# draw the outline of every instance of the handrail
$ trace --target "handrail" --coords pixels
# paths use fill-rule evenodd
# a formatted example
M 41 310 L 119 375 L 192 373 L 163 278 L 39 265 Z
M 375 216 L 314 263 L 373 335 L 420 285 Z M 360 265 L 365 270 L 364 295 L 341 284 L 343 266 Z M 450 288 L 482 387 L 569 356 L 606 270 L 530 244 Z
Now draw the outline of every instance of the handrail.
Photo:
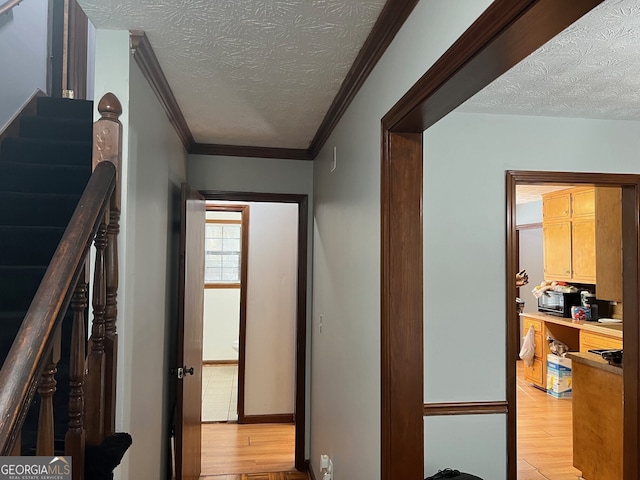
M 54 335 L 63 318 L 69 304 L 92 242 L 104 216 L 115 188 L 116 176 L 116 167 L 110 162 L 105 161 L 97 165 L 77 206 L 23 321 L 15 340 L 0 371 L 0 451 L 0 455 L 9 456 L 23 422 L 29 405 L 34 395 L 39 376 L 45 366 Z
M 18 5 L 23 0 L 7 0 L 4 4 L 0 5 L 0 15 L 7 13 L 14 7 Z

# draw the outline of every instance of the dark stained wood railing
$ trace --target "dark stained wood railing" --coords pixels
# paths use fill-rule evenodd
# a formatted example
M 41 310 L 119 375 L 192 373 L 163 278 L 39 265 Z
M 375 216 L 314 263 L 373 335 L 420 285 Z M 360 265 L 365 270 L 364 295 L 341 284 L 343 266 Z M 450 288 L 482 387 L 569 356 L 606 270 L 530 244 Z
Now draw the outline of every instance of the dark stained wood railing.
M 71 307 L 73 318 L 70 350 L 69 423 L 65 438 L 65 455 L 73 456 L 73 479 L 84 479 L 84 460 L 85 444 L 99 444 L 107 435 L 114 434 L 117 336 L 116 328 L 118 275 L 117 238 L 119 229 L 120 201 L 119 170 L 122 145 L 121 125 L 118 119 L 122 109 L 116 97 L 109 93 L 101 99 L 98 109 L 102 116 L 94 125 L 93 173 L 38 289 L 0 372 L 0 455 L 18 455 L 20 430 L 36 390 L 41 397 L 37 447 L 37 455 L 54 455 L 54 415 L 52 397 L 56 390 L 56 367 L 60 357 L 61 324 L 67 308 Z M 85 358 L 85 317 L 88 304 L 88 258 L 92 243 L 96 247 L 93 288 L 93 324 Z

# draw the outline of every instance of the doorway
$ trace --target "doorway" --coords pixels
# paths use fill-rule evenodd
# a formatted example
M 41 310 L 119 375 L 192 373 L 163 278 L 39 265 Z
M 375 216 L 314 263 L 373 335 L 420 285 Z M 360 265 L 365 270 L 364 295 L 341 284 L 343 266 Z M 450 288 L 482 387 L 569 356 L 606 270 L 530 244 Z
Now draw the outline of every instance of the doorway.
M 382 119 L 382 284 L 381 288 L 382 402 L 382 480 L 398 478 L 418 479 L 423 477 L 424 449 L 424 415 L 468 415 L 486 413 L 505 414 L 507 435 L 507 479 L 516 479 L 515 434 L 516 423 L 514 403 L 515 379 L 513 372 L 517 350 L 514 307 L 516 260 L 513 234 L 510 239 L 505 280 L 508 290 L 505 300 L 505 311 L 511 312 L 507 319 L 506 383 L 505 402 L 459 402 L 423 405 L 424 360 L 423 355 L 423 266 L 415 259 L 422 259 L 422 190 L 423 132 L 537 48 L 601 2 L 597 1 L 576 2 L 528 1 L 517 2 L 495 1 L 485 12 Z M 632 322 L 625 332 L 628 342 L 625 346 L 625 376 L 624 479 L 638 479 L 638 435 L 640 428 L 637 412 L 639 376 L 638 322 Z M 621 178 L 614 183 L 623 184 L 623 210 L 637 211 L 638 186 L 625 183 L 630 180 Z M 629 233 L 629 245 L 636 244 L 636 249 L 625 249 L 624 259 L 637 283 L 638 277 L 637 231 Z M 625 306 L 627 318 L 638 319 L 637 301 Z M 515 232 L 515 216 L 508 216 L 507 232 Z M 514 184 L 507 187 L 507 202 L 513 202 Z M 633 294 L 625 288 L 625 298 L 633 298 Z M 594 179 L 584 179 L 573 183 L 590 183 Z
M 249 247 L 250 207 L 245 204 L 225 204 L 206 202 L 204 311 L 203 328 L 203 394 L 202 423 L 219 422 L 244 422 L 244 376 L 245 370 L 244 351 L 246 328 L 248 256 Z
M 294 274 L 294 295 L 295 299 L 294 326 L 294 353 L 295 363 L 293 371 L 295 385 L 293 394 L 293 415 L 254 415 L 255 411 L 246 409 L 246 402 L 239 397 L 239 423 L 250 424 L 268 422 L 293 422 L 293 429 L 295 437 L 294 446 L 294 465 L 297 470 L 304 471 L 306 467 L 304 455 L 305 449 L 305 416 L 306 340 L 307 294 L 307 253 L 308 221 L 308 200 L 306 195 L 272 194 L 233 192 L 226 192 L 204 191 L 203 195 L 207 201 L 222 202 L 241 202 L 245 203 L 254 202 L 261 205 L 265 205 L 269 203 L 292 204 L 297 206 L 297 217 L 295 223 L 295 228 L 297 235 L 296 256 Z M 239 368 L 241 368 L 244 358 L 246 342 L 247 329 L 241 325 L 239 343 Z M 256 217 L 252 216 L 252 225 Z M 250 281 L 246 287 L 251 288 Z M 251 396 L 251 391 L 246 393 Z M 259 399 L 254 396 L 254 401 Z M 251 245 L 247 250 L 251 251 Z
M 574 404 L 571 393 L 572 382 L 549 382 L 555 370 L 548 370 L 547 353 L 550 340 L 560 341 L 572 352 L 588 352 L 590 342 L 612 343 L 609 348 L 622 348 L 622 331 L 626 336 L 634 330 L 632 313 L 623 304 L 637 304 L 637 276 L 632 263 L 623 262 L 622 251 L 638 249 L 638 234 L 634 220 L 638 214 L 638 207 L 631 202 L 624 211 L 621 207 L 626 197 L 636 195 L 640 176 L 597 173 L 519 172 L 509 171 L 507 175 L 507 218 L 515 219 L 507 232 L 507 269 L 516 271 L 527 266 L 521 262 L 522 257 L 544 264 L 543 276 L 528 284 L 527 293 L 518 295 L 535 304 L 519 317 L 509 310 L 507 329 L 512 328 L 518 350 L 524 333 L 520 325 L 536 325 L 536 355 L 530 364 L 518 359 L 507 372 L 508 377 L 515 376 L 516 391 L 510 400 L 517 415 L 517 450 L 517 479 L 541 475 L 552 480 L 570 475 L 588 477 L 588 463 L 573 454 L 584 450 L 580 444 L 573 444 L 574 426 L 576 416 L 571 414 L 586 405 L 583 397 Z M 578 321 L 538 312 L 536 298 L 528 291 L 539 290 L 541 279 L 563 281 L 594 294 L 607 322 Z M 571 248 L 579 258 L 588 251 L 587 267 L 594 278 L 581 284 L 585 274 L 578 258 L 573 262 L 569 258 L 570 270 L 564 271 L 575 279 L 556 277 L 554 262 L 558 259 L 553 253 L 559 246 L 555 232 L 561 226 L 567 225 L 564 215 L 571 215 L 577 227 L 571 229 Z M 619 427 L 612 427 L 609 441 L 592 440 L 606 449 L 617 441 L 614 451 L 605 456 L 612 459 L 614 467 L 622 469 L 622 421 Z M 522 231 L 545 225 L 541 240 L 540 251 L 524 253 L 520 240 Z M 525 191 L 554 192 L 523 209 L 524 204 L 517 205 L 518 192 Z M 576 205 L 560 212 L 562 219 L 553 218 L 553 206 L 570 199 Z M 581 212 L 579 201 L 589 196 L 589 211 Z M 609 410 L 621 415 L 623 407 L 612 400 Z M 620 335 L 617 340 L 601 335 L 606 333 Z M 620 378 L 626 376 L 628 369 L 619 369 Z M 591 224 L 592 238 L 583 226 Z M 633 342 L 633 338 L 625 341 L 625 351 Z M 626 318 L 626 324 L 609 324 Z M 611 399 L 622 391 L 611 391 Z M 603 385 L 599 389 L 608 391 L 610 385 Z M 569 180 L 578 176 L 583 181 L 577 182 Z M 531 211 L 538 209 L 537 215 L 531 215 Z M 533 372 L 539 371 L 541 381 Z M 526 181 L 533 176 L 538 181 Z M 571 359 L 565 362 L 571 368 Z M 623 478 L 620 471 L 615 477 Z

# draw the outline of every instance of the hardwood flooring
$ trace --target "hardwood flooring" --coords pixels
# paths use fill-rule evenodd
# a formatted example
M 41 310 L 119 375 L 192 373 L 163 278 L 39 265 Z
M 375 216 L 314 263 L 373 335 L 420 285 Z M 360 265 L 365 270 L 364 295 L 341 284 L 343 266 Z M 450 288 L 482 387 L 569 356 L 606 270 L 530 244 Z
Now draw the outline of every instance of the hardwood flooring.
M 240 425 L 233 423 L 202 424 L 202 480 L 308 480 L 308 474 L 294 471 L 294 426 L 286 424 Z M 572 466 L 572 403 L 570 399 L 556 399 L 523 381 L 522 361 L 517 364 L 518 480 L 580 480 L 580 472 Z
M 212 480 L 308 480 L 307 474 L 294 471 L 294 461 L 295 432 L 293 424 L 260 424 L 240 425 L 236 423 L 210 423 L 202 425 L 202 446 L 201 479 Z
M 580 471 L 573 467 L 572 403 L 571 399 L 557 399 L 534 387 L 523 380 L 523 362 L 518 362 L 517 369 L 517 420 L 518 480 L 577 480 L 581 478 Z

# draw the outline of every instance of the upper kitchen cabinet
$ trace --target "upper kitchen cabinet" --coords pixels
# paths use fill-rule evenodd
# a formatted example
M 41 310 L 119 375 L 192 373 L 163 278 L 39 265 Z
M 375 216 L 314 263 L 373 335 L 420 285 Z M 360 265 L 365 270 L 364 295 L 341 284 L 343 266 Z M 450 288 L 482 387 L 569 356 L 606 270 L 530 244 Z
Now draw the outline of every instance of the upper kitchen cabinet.
M 544 279 L 550 281 L 564 281 L 574 283 L 596 284 L 595 191 L 594 187 L 576 187 L 552 193 L 543 196 L 543 237 L 544 259 Z
M 622 301 L 621 240 L 621 192 L 620 188 L 604 187 L 575 187 L 543 195 L 543 230 L 544 278 L 548 281 L 562 281 L 597 285 L 598 298 L 618 301 Z
M 596 276 L 598 298 L 621 302 L 623 298 L 622 291 L 622 210 L 621 189 L 617 187 L 599 187 L 595 189 L 596 193 Z

